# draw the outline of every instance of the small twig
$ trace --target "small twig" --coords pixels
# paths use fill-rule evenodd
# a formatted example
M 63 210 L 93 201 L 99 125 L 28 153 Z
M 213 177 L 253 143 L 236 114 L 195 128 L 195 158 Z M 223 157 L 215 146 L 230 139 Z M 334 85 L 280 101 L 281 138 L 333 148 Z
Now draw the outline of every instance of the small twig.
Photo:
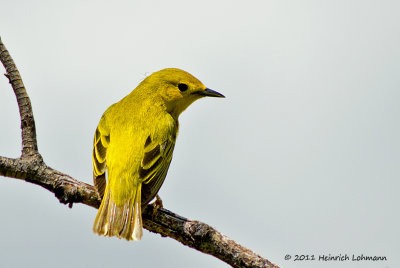
M 21 118 L 22 144 L 22 155 L 18 158 L 9 158 L 0 156 L 0 176 L 4 176 L 23 180 L 41 186 L 54 193 L 61 203 L 68 204 L 71 208 L 73 203 L 82 203 L 95 208 L 99 207 L 101 200 L 93 186 L 77 180 L 46 165 L 38 150 L 34 118 L 30 101 L 18 70 L 13 60 L 6 49 L 0 38 L 0 58 L 7 72 L 5 76 L 9 79 L 17 99 Z M 278 267 L 266 259 L 239 244 L 220 233 L 212 227 L 202 222 L 189 220 L 170 211 L 162 208 L 155 209 L 152 205 L 147 205 L 143 213 L 144 227 L 152 232 L 158 233 L 163 237 L 167 236 L 176 240 L 185 245 L 216 257 L 234 267 Z
M 7 73 L 4 75 L 8 78 L 11 85 L 17 98 L 21 121 L 22 139 L 22 158 L 27 157 L 34 155 L 41 158 L 39 153 L 37 144 L 36 135 L 35 123 L 31 104 L 30 99 L 27 93 L 21 77 L 19 72 L 14 62 L 9 53 L 2 42 L 0 37 L 0 58 L 5 68 Z

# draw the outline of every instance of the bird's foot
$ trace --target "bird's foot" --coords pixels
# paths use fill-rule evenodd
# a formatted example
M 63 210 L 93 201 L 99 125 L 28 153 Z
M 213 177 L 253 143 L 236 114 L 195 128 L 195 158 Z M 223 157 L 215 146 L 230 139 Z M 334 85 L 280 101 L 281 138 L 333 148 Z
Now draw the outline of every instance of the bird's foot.
M 157 193 L 156 198 L 156 200 L 152 203 L 153 207 L 153 218 L 154 216 L 157 212 L 157 211 L 159 208 L 163 208 L 163 203 L 161 199 Z

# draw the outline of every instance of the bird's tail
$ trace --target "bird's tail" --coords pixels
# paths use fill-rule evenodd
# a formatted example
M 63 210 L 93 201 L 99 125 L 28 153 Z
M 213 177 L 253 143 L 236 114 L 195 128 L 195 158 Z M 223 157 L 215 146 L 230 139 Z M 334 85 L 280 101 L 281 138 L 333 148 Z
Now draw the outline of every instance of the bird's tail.
M 129 240 L 140 240 L 142 236 L 142 224 L 141 201 L 141 183 L 139 183 L 136 189 L 136 191 L 133 197 L 125 201 L 125 203 L 121 205 L 117 205 L 114 201 L 108 184 L 93 226 L 93 231 L 99 235 L 108 236 L 115 236 Z

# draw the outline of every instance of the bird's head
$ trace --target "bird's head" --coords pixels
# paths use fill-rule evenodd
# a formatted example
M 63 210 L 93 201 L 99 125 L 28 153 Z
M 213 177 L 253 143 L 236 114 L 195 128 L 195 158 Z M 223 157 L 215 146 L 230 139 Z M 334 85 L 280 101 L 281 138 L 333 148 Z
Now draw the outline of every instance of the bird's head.
M 196 78 L 187 72 L 179 69 L 172 68 L 168 68 L 156 72 L 152 74 L 143 81 L 141 85 L 152 95 L 154 94 L 158 97 L 160 97 L 168 112 L 176 118 L 193 102 L 203 97 L 223 97 L 225 96 L 206 87 Z

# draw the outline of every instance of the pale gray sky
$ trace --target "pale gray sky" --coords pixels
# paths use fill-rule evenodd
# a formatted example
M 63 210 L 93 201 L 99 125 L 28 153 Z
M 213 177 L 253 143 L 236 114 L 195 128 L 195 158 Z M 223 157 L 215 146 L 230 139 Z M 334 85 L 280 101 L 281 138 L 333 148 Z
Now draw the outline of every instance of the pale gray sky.
M 400 34 L 399 1 L 348 0 L 344 1 L 208 1 L 7 1 L 1 4 L 0 34 L 20 70 L 33 105 L 40 151 L 48 165 L 91 184 L 91 154 L 93 133 L 100 117 L 108 106 L 124 97 L 147 75 L 162 68 L 175 67 L 188 71 L 200 79 L 205 85 L 226 95 L 227 99 L 203 99 L 189 107 L 180 118 L 180 132 L 168 176 L 160 192 L 165 207 L 183 216 L 208 223 L 233 239 L 283 267 L 399 267 L 400 155 Z M 24 182 L 0 177 L 0 267 L 228 267 L 223 262 L 183 246 L 179 242 L 144 231 L 143 241 L 137 243 L 95 236 L 91 231 L 96 209 L 76 204 L 72 209 L 60 204 L 49 191 Z M 20 151 L 20 133 L 17 103 L 5 77 L 0 79 L 0 156 L 17 157 Z M 388 262 L 329 262 L 284 260 L 286 254 L 332 255 L 345 254 L 387 256 Z

